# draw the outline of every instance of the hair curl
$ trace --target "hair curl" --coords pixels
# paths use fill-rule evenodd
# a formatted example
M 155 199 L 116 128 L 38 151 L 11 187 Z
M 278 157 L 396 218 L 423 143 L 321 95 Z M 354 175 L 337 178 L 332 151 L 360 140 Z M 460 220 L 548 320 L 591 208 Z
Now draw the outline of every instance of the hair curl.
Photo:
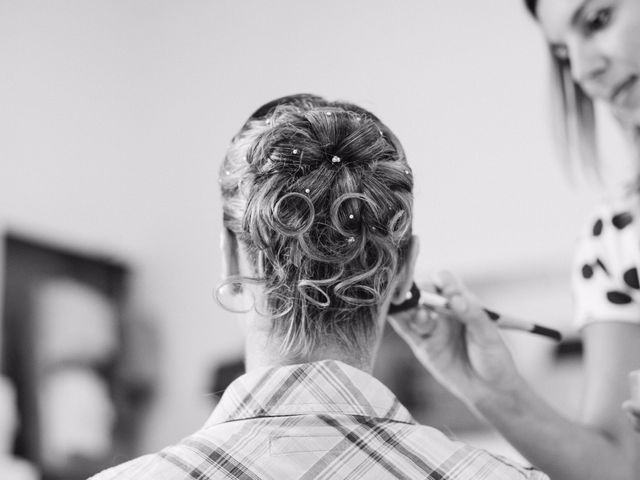
M 411 235 L 413 178 L 402 148 L 394 134 L 373 114 L 353 104 L 328 101 L 320 97 L 305 94 L 281 98 L 267 104 L 253 114 L 232 141 L 221 168 L 220 181 L 223 199 L 223 222 L 245 249 L 266 292 L 266 313 L 274 319 L 272 333 L 282 339 L 282 354 L 297 356 L 311 352 L 328 338 L 349 349 L 361 349 L 375 331 L 375 319 L 382 301 L 388 295 L 392 279 L 404 263 Z

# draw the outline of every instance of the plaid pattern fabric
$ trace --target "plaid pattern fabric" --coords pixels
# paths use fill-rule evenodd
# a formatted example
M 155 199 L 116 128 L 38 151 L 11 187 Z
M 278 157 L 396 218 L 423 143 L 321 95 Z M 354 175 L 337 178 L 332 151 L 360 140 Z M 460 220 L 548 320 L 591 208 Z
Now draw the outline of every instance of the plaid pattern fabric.
M 506 459 L 452 440 L 436 429 L 416 424 L 408 412 L 385 386 L 365 372 L 336 361 L 320 362 L 254 370 L 233 382 L 203 428 L 180 442 L 156 454 L 144 456 L 98 474 L 91 480 L 133 480 L 240 479 L 244 480 L 331 479 L 348 479 L 513 480 L 548 480 L 547 476 L 535 470 L 522 467 Z

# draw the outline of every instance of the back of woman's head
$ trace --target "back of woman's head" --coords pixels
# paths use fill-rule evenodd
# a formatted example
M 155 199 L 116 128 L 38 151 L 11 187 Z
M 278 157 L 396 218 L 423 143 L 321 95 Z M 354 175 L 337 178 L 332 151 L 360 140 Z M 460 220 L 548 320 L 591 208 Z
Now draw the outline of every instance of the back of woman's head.
M 225 227 L 235 235 L 254 269 L 253 278 L 233 279 L 234 284 L 257 281 L 264 286 L 265 302 L 255 307 L 273 320 L 272 332 L 282 343 L 282 353 L 293 357 L 312 352 L 316 347 L 332 342 L 345 348 L 362 348 L 372 338 L 381 304 L 389 294 L 392 281 L 403 265 L 410 241 L 413 199 L 412 194 L 413 180 L 402 149 L 394 134 L 372 114 L 352 104 L 328 101 L 312 95 L 296 95 L 271 102 L 257 111 L 233 139 L 220 172 Z

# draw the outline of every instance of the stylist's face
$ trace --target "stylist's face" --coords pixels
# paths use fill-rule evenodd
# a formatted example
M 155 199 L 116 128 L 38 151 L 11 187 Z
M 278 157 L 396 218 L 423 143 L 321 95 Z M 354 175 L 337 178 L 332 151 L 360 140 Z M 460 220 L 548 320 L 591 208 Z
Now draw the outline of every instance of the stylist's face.
M 640 122 L 640 0 L 539 0 L 537 14 L 543 30 L 555 53 L 569 62 L 573 77 L 591 97 L 605 101 L 618 113 L 629 119 Z

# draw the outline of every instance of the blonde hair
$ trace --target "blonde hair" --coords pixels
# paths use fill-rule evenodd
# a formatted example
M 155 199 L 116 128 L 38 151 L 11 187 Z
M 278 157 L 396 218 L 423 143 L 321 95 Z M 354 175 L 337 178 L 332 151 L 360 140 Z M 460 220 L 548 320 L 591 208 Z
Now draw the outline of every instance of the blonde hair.
M 352 104 L 328 101 L 313 95 L 296 95 L 271 102 L 256 112 L 233 139 L 220 171 L 224 226 L 234 234 L 247 253 L 257 275 L 232 282 L 260 282 L 265 288 L 267 313 L 272 319 L 272 332 L 281 342 L 281 354 L 294 357 L 306 354 L 328 341 L 348 349 L 362 351 L 376 331 L 377 310 L 388 294 L 393 279 L 404 263 L 411 235 L 413 178 L 401 146 L 393 133 L 371 113 Z
M 598 177 L 599 171 L 599 159 L 594 102 L 572 78 L 569 62 L 567 60 L 558 58 L 550 49 L 551 97 L 551 106 L 555 138 L 565 165 L 569 169 L 571 161 L 575 159 L 589 172 Z
M 569 61 L 555 55 L 553 50 L 550 46 L 549 50 L 550 66 L 550 86 L 551 90 L 550 101 L 553 121 L 552 125 L 555 139 L 560 151 L 564 165 L 568 171 L 572 159 L 577 159 L 589 172 L 598 176 L 599 164 L 599 158 L 596 134 L 596 125 L 595 110 L 593 101 L 573 79 Z M 525 0 L 525 5 L 532 16 L 537 19 L 537 8 L 538 0 Z

